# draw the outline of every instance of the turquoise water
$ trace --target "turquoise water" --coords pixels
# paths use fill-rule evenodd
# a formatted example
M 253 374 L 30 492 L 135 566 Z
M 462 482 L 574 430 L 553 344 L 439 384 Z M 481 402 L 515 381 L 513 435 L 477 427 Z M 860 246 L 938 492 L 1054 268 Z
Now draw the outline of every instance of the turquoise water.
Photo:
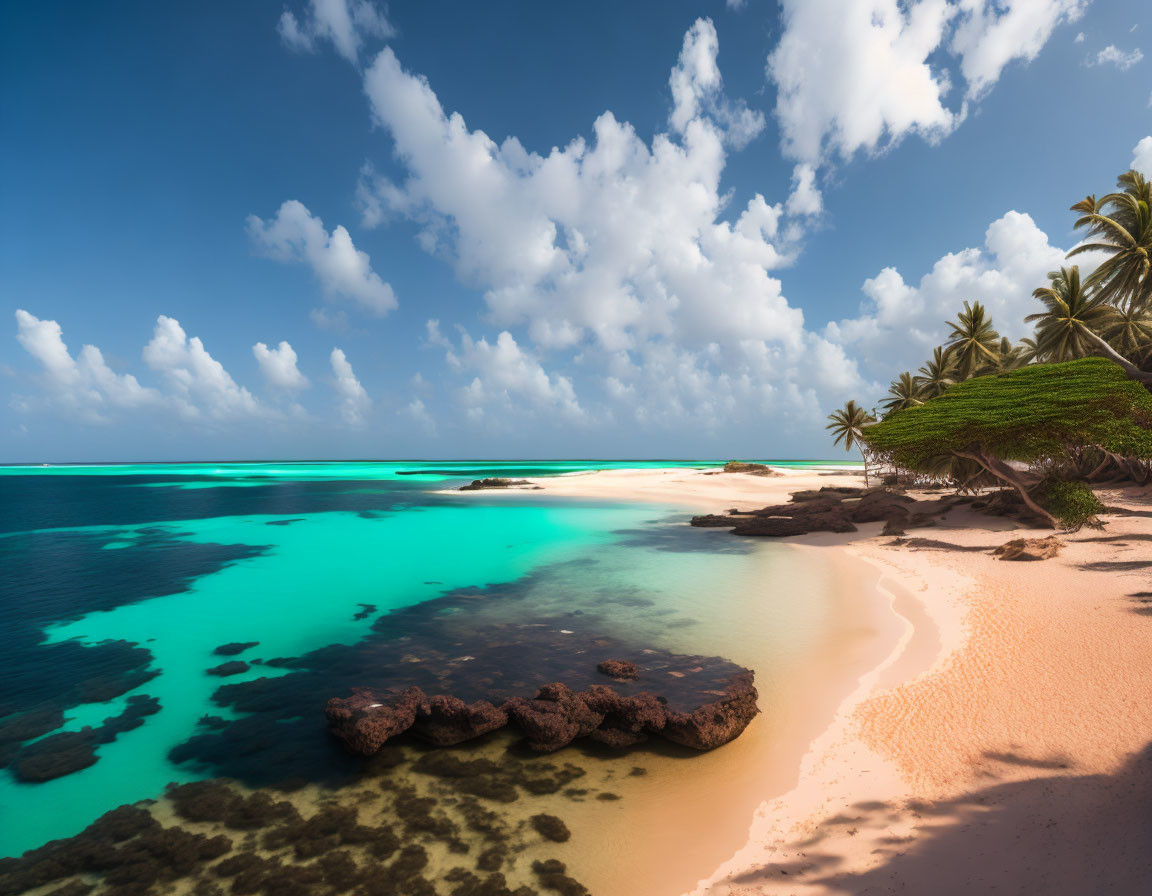
M 225 660 L 212 651 L 226 642 L 260 642 L 241 659 L 293 657 L 361 640 L 381 614 L 434 599 L 454 589 L 530 580 L 535 611 L 602 612 L 604 598 L 628 597 L 611 614 L 616 631 L 691 652 L 721 651 L 739 615 L 718 600 L 724 583 L 764 575 L 764 555 L 721 533 L 690 530 L 666 507 L 543 500 L 511 503 L 434 494 L 440 487 L 480 475 L 529 475 L 639 466 L 638 462 L 516 462 L 427 463 L 188 464 L 0 468 L 8 500 L 0 514 L 5 620 L 39 634 L 11 647 L 18 671 L 0 706 L 24 710 L 46 703 L 65 707 L 65 731 L 78 731 L 119 713 L 134 693 L 159 698 L 161 711 L 98 749 L 94 766 L 41 783 L 21 783 L 11 772 L 0 774 L 0 854 L 12 855 L 78 831 L 111 807 L 159 795 L 167 783 L 211 775 L 211 768 L 171 760 L 169 751 L 191 738 L 202 715 L 231 716 L 212 696 L 222 685 L 282 675 L 283 669 L 255 664 L 244 674 L 222 680 L 204 671 Z M 68 696 L 78 674 L 53 660 L 57 649 L 100 652 L 109 641 L 130 641 L 148 650 L 156 677 L 111 700 L 87 703 Z M 769 613 L 758 650 L 802 651 L 796 631 L 818 629 L 825 609 L 817 600 Z M 22 680 L 44 686 L 29 706 L 19 703 L 28 691 Z

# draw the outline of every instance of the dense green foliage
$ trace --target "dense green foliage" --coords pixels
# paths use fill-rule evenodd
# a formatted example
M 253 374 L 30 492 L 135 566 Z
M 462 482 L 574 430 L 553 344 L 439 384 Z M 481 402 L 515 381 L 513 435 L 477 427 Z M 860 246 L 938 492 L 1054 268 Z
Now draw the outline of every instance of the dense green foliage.
M 1097 515 L 1105 511 L 1105 507 L 1097 498 L 1092 490 L 1086 483 L 1073 480 L 1053 479 L 1044 483 L 1044 504 L 1048 511 L 1055 517 L 1062 527 L 1069 529 L 1078 529 L 1084 526 L 1099 526 Z
M 1062 458 L 1072 446 L 1096 446 L 1125 457 L 1152 458 L 1152 395 L 1114 363 L 1103 358 L 1086 358 L 1065 363 L 1028 365 L 1005 373 L 973 378 L 949 387 L 943 394 L 919 406 L 898 411 L 882 422 L 864 429 L 862 437 L 873 451 L 888 455 L 901 467 L 923 471 L 937 458 L 978 448 L 1002 459 L 1032 462 L 1048 457 Z

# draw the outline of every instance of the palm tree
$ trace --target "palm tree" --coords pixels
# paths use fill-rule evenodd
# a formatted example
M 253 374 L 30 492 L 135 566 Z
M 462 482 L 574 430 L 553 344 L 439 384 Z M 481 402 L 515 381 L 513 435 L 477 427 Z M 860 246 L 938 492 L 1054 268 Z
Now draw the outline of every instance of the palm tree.
M 859 449 L 864 460 L 866 488 L 869 484 L 868 469 L 868 461 L 862 437 L 863 429 L 876 421 L 875 417 L 861 407 L 853 400 L 849 400 L 843 408 L 828 415 L 829 423 L 825 428 L 834 432 L 834 446 L 844 442 L 845 451 L 849 452 L 855 447 Z
M 953 384 L 954 380 L 955 364 L 951 353 L 940 347 L 935 347 L 933 357 L 918 369 L 918 374 L 915 378 L 922 400 L 929 400 L 942 394 L 948 386 Z
M 1002 337 L 997 350 L 997 358 L 995 362 L 986 362 L 977 371 L 978 375 L 1004 372 L 1016 369 L 1027 364 L 1026 355 L 1027 349 L 1013 344 L 1007 337 Z
M 923 400 L 920 396 L 920 389 L 910 372 L 904 372 L 899 375 L 898 379 L 891 383 L 889 391 L 890 398 L 881 403 L 886 410 L 885 417 L 896 411 L 922 404 Z
M 1119 192 L 1110 193 L 1098 200 L 1092 195 L 1072 206 L 1071 210 L 1082 213 L 1074 228 L 1086 228 L 1091 241 L 1078 246 L 1068 253 L 1069 257 L 1085 252 L 1094 251 L 1105 253 L 1108 257 L 1087 280 L 1086 285 L 1103 299 L 1119 308 L 1147 308 L 1152 301 L 1152 183 L 1132 169 L 1118 178 Z
M 1045 305 L 1046 311 L 1026 316 L 1025 322 L 1039 322 L 1035 331 L 1036 355 L 1044 361 L 1062 362 L 1096 354 L 1098 347 L 1099 332 L 1108 322 L 1114 309 L 1097 298 L 1090 297 L 1082 285 L 1078 265 L 1049 274 L 1049 286 L 1035 289 L 1032 295 Z
M 1019 354 L 1020 361 L 1022 366 L 1038 362 L 1039 358 L 1039 347 L 1036 341 L 1032 338 L 1027 337 L 1022 339 L 1017 347 Z
M 982 304 L 965 302 L 964 311 L 959 314 L 957 322 L 947 322 L 952 329 L 946 349 L 955 359 L 957 376 L 962 380 L 970 377 L 989 364 L 995 365 L 999 363 L 1000 336 L 996 331 Z
M 1082 286 L 1077 266 L 1050 274 L 1050 287 L 1036 289 L 1033 295 L 1044 303 L 1047 311 L 1027 316 L 1026 322 L 1039 321 L 1036 331 L 1037 355 L 1045 361 L 1065 361 L 1093 354 L 1103 354 L 1123 366 L 1131 377 L 1147 382 L 1152 380 L 1152 374 L 1145 374 L 1113 348 L 1099 332 L 1108 326 L 1115 318 L 1116 309 L 1106 303 L 1098 296 L 1089 297 Z
M 1141 309 L 1129 307 L 1125 309 L 1114 309 L 1110 318 L 1102 328 L 1100 335 L 1118 352 L 1137 364 L 1141 364 L 1152 355 L 1152 309 Z

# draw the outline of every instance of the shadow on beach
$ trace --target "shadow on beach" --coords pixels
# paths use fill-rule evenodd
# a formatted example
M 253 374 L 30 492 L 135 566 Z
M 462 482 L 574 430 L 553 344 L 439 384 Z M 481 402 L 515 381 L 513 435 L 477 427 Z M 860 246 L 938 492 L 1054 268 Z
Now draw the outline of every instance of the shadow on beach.
M 1060 756 L 1038 759 L 1007 753 L 984 754 L 1007 778 L 1014 768 L 1073 772 L 995 784 L 954 799 L 935 803 L 917 802 L 894 805 L 881 802 L 857 803 L 855 812 L 825 819 L 814 838 L 792 845 L 788 852 L 803 856 L 799 861 L 764 866 L 728 878 L 729 884 L 765 890 L 777 883 L 789 888 L 811 886 L 831 893 L 1034 894 L 1109 894 L 1115 896 L 1146 894 L 1152 877 L 1152 742 L 1113 775 L 1077 775 Z M 861 847 L 873 846 L 880 865 L 864 871 L 842 872 L 837 869 L 848 863 L 846 843 L 857 856 Z

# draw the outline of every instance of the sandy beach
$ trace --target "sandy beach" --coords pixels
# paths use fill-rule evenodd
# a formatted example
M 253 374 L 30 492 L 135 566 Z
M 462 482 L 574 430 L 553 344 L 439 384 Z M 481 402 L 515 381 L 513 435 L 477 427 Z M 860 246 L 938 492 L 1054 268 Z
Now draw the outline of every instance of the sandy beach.
M 856 671 L 830 721 L 808 742 L 786 792 L 765 792 L 747 825 L 747 841 L 710 844 L 730 856 L 692 890 L 695 894 L 1026 893 L 1145 893 L 1152 877 L 1152 674 L 1151 497 L 1142 489 L 1100 491 L 1110 509 L 1104 529 L 1058 534 L 1064 546 L 1058 557 L 1040 562 L 1004 562 L 991 555 L 994 548 L 1014 538 L 1052 535 L 967 511 L 955 511 L 933 528 L 909 532 L 939 543 L 933 548 L 912 548 L 880 534 L 881 524 L 864 524 L 857 533 L 783 539 L 838 562 L 848 558 L 870 564 L 879 574 L 876 597 L 898 632 L 863 673 Z M 508 491 L 510 501 L 540 495 L 675 503 L 713 513 L 786 502 L 791 491 L 863 482 L 858 473 L 785 470 L 775 478 L 692 470 L 612 470 L 532 481 L 541 491 Z

